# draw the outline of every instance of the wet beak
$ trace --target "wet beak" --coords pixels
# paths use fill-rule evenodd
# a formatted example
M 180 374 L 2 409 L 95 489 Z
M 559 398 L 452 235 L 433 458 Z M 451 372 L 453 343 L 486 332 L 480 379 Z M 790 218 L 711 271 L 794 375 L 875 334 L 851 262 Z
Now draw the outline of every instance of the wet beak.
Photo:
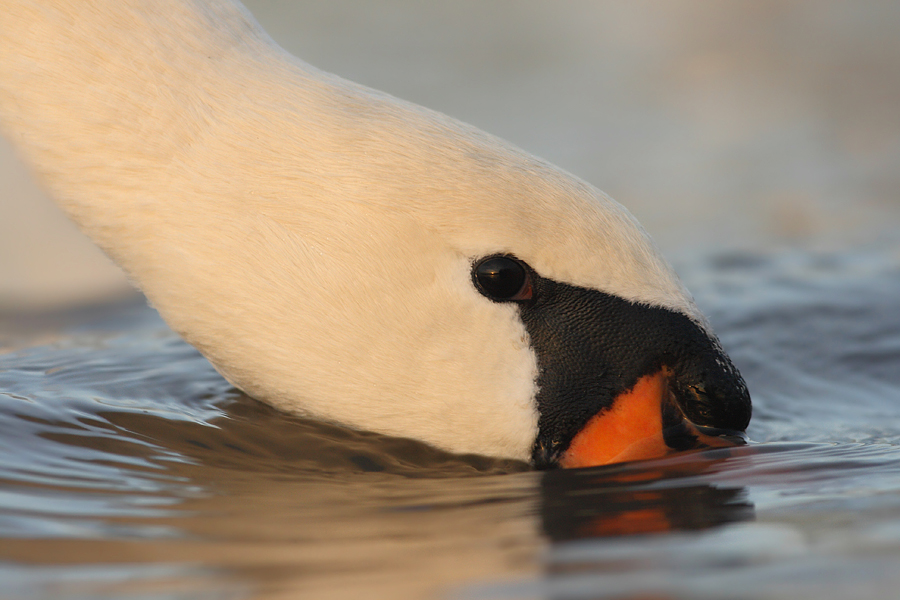
M 747 441 L 743 432 L 698 426 L 688 418 L 673 392 L 673 377 L 670 369 L 664 368 L 657 372 L 640 378 L 633 387 L 617 396 L 610 407 L 591 418 L 574 438 L 559 460 L 560 467 L 569 468 L 593 466 L 662 457 L 679 450 L 742 445 Z

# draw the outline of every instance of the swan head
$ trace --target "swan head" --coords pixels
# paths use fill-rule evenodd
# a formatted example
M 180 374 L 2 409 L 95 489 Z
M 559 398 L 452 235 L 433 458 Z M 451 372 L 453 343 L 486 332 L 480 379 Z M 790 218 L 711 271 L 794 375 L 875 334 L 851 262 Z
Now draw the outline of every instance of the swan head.
M 181 191 L 232 199 L 198 217 L 203 224 L 171 244 L 180 251 L 155 282 L 146 280 L 144 289 L 172 326 L 201 350 L 230 381 L 253 396 L 288 410 L 360 428 L 419 439 L 450 451 L 518 458 L 542 466 L 578 466 L 662 455 L 672 449 L 717 443 L 707 428 L 744 431 L 750 418 L 750 399 L 743 381 L 684 287 L 645 232 L 624 208 L 585 182 L 485 134 L 440 115 L 381 96 L 366 95 L 364 104 L 335 111 L 350 120 L 333 127 L 312 151 L 292 145 L 260 147 L 247 138 L 220 148 L 223 157 L 240 152 L 247 160 L 224 175 L 208 169 L 217 157 L 187 166 L 198 189 Z M 290 121 L 256 123 L 255 128 L 277 128 L 270 141 L 304 125 Z M 172 277 L 173 266 L 185 276 Z

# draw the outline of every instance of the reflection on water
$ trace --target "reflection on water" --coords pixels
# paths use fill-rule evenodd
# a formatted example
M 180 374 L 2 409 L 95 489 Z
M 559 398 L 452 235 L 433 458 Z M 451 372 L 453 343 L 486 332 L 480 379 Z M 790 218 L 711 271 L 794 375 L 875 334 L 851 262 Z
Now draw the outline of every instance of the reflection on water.
M 609 537 L 700 530 L 754 518 L 754 511 L 742 487 L 712 485 L 700 478 L 738 450 L 713 450 L 704 452 L 689 453 L 677 460 L 623 464 L 599 469 L 584 469 L 576 472 L 550 471 L 542 476 L 540 512 L 543 531 L 554 543 L 584 538 Z
M 880 254 L 843 261 L 798 256 L 726 258 L 697 263 L 687 272 L 754 389 L 758 415 L 749 433 L 757 442 L 746 447 L 686 453 L 655 461 L 570 471 L 532 472 L 523 463 L 447 455 L 416 442 L 357 432 L 280 413 L 233 390 L 204 359 L 165 328 L 154 313 L 137 303 L 25 321 L 4 321 L 0 367 L 0 597 L 169 598 L 399 598 L 444 595 L 455 598 L 880 598 L 900 582 L 893 566 L 900 557 L 900 421 L 897 417 L 900 376 L 883 365 L 900 359 L 900 313 L 885 309 L 900 293 L 900 273 Z

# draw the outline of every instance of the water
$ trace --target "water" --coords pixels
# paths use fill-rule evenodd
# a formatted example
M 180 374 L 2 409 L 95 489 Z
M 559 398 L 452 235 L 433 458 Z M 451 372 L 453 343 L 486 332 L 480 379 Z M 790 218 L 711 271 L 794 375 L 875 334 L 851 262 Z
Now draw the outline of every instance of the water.
M 755 410 L 750 447 L 690 453 L 656 461 L 574 471 L 533 472 L 520 463 L 448 455 L 414 442 L 351 431 L 282 414 L 231 389 L 201 356 L 171 333 L 140 301 L 6 325 L 0 364 L 0 596 L 7 598 L 362 598 L 448 597 L 453 598 L 886 598 L 900 582 L 900 368 L 899 268 L 888 251 L 852 254 L 730 255 L 704 259 L 682 267 L 754 392 Z
M 52 312 L 30 310 L 65 278 L 111 289 L 108 279 L 68 250 L 48 251 L 58 237 L 30 224 L 34 214 L 49 210 L 31 192 L 1 189 L 0 244 L 0 598 L 242 599 L 249 598 L 652 599 L 893 599 L 900 584 L 900 290 L 900 157 L 898 4 L 886 0 L 759 3 L 533 2 L 373 3 L 348 0 L 318 3 L 255 1 L 248 5 L 283 46 L 320 67 L 449 113 L 511 140 L 604 188 L 637 214 L 675 263 L 749 384 L 755 405 L 749 447 L 679 455 L 663 460 L 574 471 L 532 472 L 523 464 L 444 454 L 414 442 L 355 432 L 279 413 L 231 389 L 199 355 L 170 332 L 140 298 Z

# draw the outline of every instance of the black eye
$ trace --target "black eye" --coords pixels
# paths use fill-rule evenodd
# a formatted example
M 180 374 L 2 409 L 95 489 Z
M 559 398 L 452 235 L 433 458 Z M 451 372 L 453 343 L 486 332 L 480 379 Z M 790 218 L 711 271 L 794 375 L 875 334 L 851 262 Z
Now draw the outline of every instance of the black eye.
M 496 301 L 520 301 L 532 299 L 533 292 L 529 270 L 523 262 L 508 256 L 491 256 L 476 262 L 473 268 L 473 280 L 478 290 L 487 297 Z

